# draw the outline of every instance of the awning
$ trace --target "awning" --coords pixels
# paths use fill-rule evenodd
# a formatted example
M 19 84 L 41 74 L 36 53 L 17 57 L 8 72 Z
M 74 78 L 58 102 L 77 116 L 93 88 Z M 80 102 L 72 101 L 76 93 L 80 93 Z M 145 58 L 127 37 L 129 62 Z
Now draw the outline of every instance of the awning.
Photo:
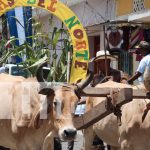
M 69 6 L 72 6 L 82 2 L 85 2 L 87 0 L 61 0 L 63 3 Z
M 131 21 L 142 22 L 144 22 L 142 23 L 147 22 L 145 23 L 150 22 L 150 10 L 146 10 L 146 11 L 139 13 L 130 14 L 128 17 L 128 21 L 130 22 Z

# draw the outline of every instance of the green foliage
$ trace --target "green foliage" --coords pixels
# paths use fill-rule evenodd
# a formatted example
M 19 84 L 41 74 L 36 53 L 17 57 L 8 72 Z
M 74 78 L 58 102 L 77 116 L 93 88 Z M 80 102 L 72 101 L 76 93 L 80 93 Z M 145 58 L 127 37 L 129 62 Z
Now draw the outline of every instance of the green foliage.
M 42 31 L 43 27 L 42 23 L 39 22 L 31 18 L 33 22 L 33 35 L 27 38 L 32 38 L 33 43 L 32 44 L 32 45 L 26 41 L 21 45 L 19 46 L 16 45 L 15 42 L 18 39 L 14 37 L 11 37 L 11 39 L 6 41 L 4 38 L 0 43 L 0 51 L 2 55 L 1 59 L 0 57 L 0 62 L 7 63 L 8 58 L 9 58 L 16 55 L 23 59 L 23 62 L 19 63 L 21 64 L 30 72 L 32 76 L 36 76 L 36 71 L 39 65 L 43 63 L 47 62 L 48 66 L 50 66 L 50 72 L 48 76 L 48 80 L 50 81 L 61 82 L 66 82 L 67 80 L 67 57 L 68 51 L 72 49 L 72 48 L 68 31 L 63 28 L 59 28 L 51 26 L 50 25 L 51 29 L 52 32 L 45 33 Z M 58 58 L 57 52 L 58 48 L 61 52 L 60 58 Z M 10 48 L 7 48 L 9 44 L 10 46 L 11 44 Z

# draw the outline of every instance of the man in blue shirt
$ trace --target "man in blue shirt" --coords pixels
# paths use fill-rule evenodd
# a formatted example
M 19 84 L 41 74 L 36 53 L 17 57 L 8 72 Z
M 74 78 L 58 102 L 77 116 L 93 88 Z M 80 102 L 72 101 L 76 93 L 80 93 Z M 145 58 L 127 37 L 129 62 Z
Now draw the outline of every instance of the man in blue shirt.
M 141 41 L 137 48 L 138 48 L 142 56 L 144 56 L 140 62 L 137 70 L 135 74 L 135 75 L 132 76 L 128 81 L 129 85 L 130 84 L 142 75 L 143 75 L 147 67 L 150 71 L 150 43 L 149 43 L 145 41 Z
M 147 66 L 148 67 L 150 68 L 150 43 L 149 43 L 145 41 L 141 41 L 138 47 L 136 47 L 140 49 L 140 52 L 143 57 L 144 56 L 142 60 L 141 60 L 137 70 L 134 76 L 131 77 L 128 81 L 129 84 L 133 82 L 134 81 L 143 74 Z

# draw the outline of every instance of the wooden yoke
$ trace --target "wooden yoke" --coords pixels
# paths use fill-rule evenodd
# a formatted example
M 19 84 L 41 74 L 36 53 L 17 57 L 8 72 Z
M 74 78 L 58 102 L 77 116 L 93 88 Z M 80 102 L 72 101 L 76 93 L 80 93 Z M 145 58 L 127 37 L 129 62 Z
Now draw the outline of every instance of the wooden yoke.
M 83 129 L 88 127 L 92 125 L 98 121 L 102 119 L 111 113 L 112 113 L 112 111 L 107 109 L 109 104 L 106 102 L 108 102 L 107 98 L 105 98 L 105 100 L 91 109 L 91 110 L 85 113 L 84 115 L 74 118 L 74 124 L 77 129 Z M 103 97 L 107 97 L 105 96 L 110 95 L 111 92 L 115 93 L 115 97 L 113 97 L 113 100 L 120 106 L 132 100 L 132 88 L 129 88 L 119 89 L 119 92 L 117 88 L 113 89 L 113 91 L 112 91 L 108 88 L 103 88 L 103 91 L 102 89 L 98 89 L 95 91 L 100 93 L 101 94 L 97 94 L 97 96 Z M 102 93 L 100 92 L 104 92 Z
M 96 87 L 95 88 L 89 87 L 86 88 L 82 91 L 81 96 L 101 97 L 104 97 L 105 100 L 100 103 L 94 107 L 89 111 L 84 114 L 84 115 L 74 118 L 74 124 L 77 129 L 84 129 L 92 125 L 102 119 L 114 111 L 110 110 L 112 109 L 108 109 L 110 104 L 109 105 L 107 96 L 111 97 L 112 101 L 112 102 L 115 106 L 120 107 L 124 104 L 128 103 L 128 102 L 132 101 L 133 98 L 142 98 L 146 96 L 145 92 L 143 90 L 137 89 L 133 89 L 132 86 L 124 84 L 118 83 L 112 81 L 108 81 L 108 82 L 100 84 Z

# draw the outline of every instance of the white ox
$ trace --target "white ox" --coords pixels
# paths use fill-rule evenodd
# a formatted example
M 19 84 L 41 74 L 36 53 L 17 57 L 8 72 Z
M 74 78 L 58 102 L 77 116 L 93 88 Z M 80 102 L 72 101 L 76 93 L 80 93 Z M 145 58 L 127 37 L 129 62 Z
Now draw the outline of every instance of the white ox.
M 145 107 L 146 109 L 146 104 L 150 102 L 150 100 L 148 99 L 133 99 L 133 101 L 126 104 L 122 106 L 122 115 L 121 119 L 122 121 L 122 125 L 118 127 L 116 115 L 112 114 L 99 121 L 92 126 L 86 129 L 84 132 L 85 139 L 84 144 L 84 150 L 91 150 L 93 139 L 95 135 L 95 134 L 105 142 L 112 146 L 114 148 L 110 149 L 117 150 L 121 149 L 122 150 L 150 150 L 150 114 L 149 111 L 143 123 L 142 121 L 142 117 L 144 113 Z M 99 103 L 100 103 L 106 98 L 89 98 L 87 101 L 87 108 L 88 110 Z M 101 84 L 100 84 L 96 86 L 101 88 L 102 84 Z M 134 88 L 142 88 L 143 90 L 143 87 L 139 86 L 138 86 Z M 108 83 L 109 87 L 111 85 L 108 81 L 105 85 Z
M 0 109 L 0 145 L 9 148 L 17 150 L 54 150 L 53 143 L 53 138 L 58 137 L 62 140 L 68 141 L 70 140 L 74 140 L 77 132 L 73 124 L 72 119 L 72 107 L 76 103 L 78 99 L 74 91 L 74 87 L 70 87 L 58 86 L 62 88 L 48 87 L 44 81 L 43 83 L 46 87 L 40 90 L 40 95 L 39 92 L 39 83 L 36 81 L 43 81 L 41 74 L 41 66 L 37 74 L 37 80 L 29 79 L 25 79 L 22 77 L 16 77 L 4 74 L 0 74 L 0 104 L 1 102 Z M 79 85 L 80 89 L 88 84 L 84 83 Z

